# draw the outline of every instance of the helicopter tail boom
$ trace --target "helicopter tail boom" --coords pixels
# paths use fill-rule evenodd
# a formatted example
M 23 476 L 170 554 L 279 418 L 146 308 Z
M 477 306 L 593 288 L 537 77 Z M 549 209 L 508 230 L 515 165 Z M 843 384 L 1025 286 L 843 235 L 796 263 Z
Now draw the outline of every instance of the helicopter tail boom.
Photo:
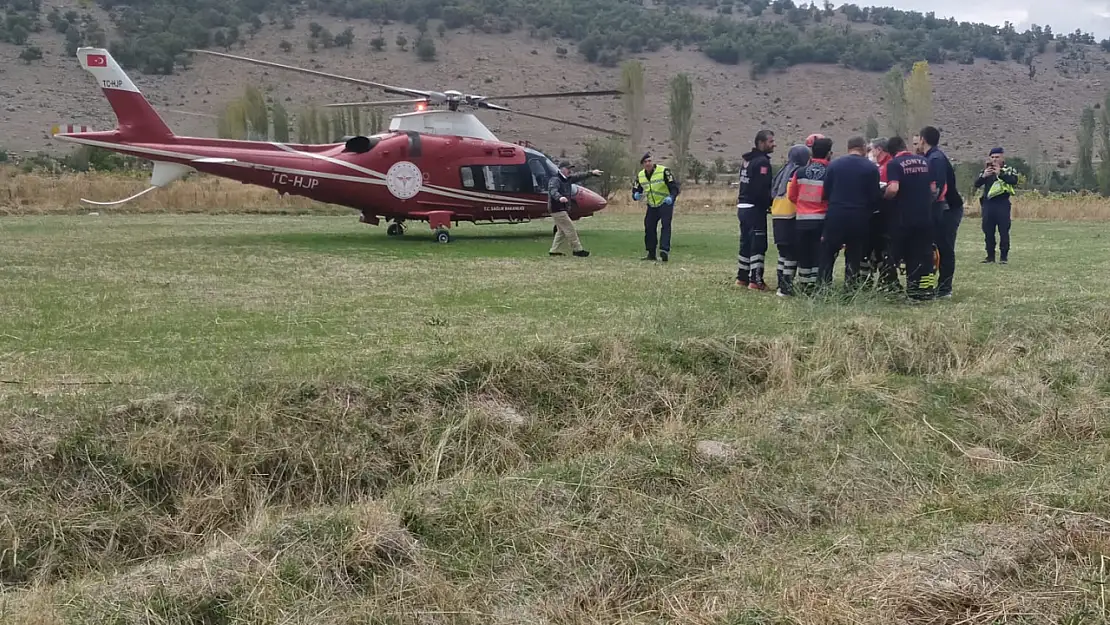
M 77 49 L 77 55 L 84 69 L 93 75 L 109 102 L 117 119 L 117 131 L 122 139 L 155 142 L 169 139 L 174 136 L 171 130 L 107 50 L 102 48 L 82 47 Z

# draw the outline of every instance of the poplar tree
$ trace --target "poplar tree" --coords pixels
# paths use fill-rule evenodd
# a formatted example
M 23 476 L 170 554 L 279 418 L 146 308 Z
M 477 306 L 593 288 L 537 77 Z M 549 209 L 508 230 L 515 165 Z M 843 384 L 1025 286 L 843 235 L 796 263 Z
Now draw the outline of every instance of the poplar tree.
M 933 90 L 929 73 L 929 66 L 927 61 L 919 61 L 914 63 L 909 80 L 905 83 L 905 101 L 908 106 L 908 119 L 911 129 L 915 132 L 924 127 L 933 123 Z
M 628 154 L 633 164 L 638 162 L 637 156 L 643 148 L 642 142 L 643 114 L 645 101 L 644 84 L 644 73 L 642 64 L 637 60 L 630 60 L 623 63 L 622 70 L 621 90 L 628 133 Z
M 1082 112 L 1079 129 L 1077 133 L 1078 149 L 1078 155 L 1075 175 L 1078 186 L 1083 189 L 1092 189 L 1095 185 L 1095 176 L 1093 167 L 1094 139 L 1096 128 L 1095 114 L 1092 106 L 1085 106 Z
M 692 84 L 688 75 L 680 73 L 671 80 L 669 105 L 670 119 L 670 135 L 673 153 L 676 160 L 676 172 L 679 179 L 683 179 L 688 165 L 688 150 L 693 128 L 694 101 Z
M 905 138 L 909 136 L 907 114 L 907 107 L 905 95 L 904 77 L 900 68 L 896 66 L 890 69 L 884 77 L 882 85 L 882 93 L 886 108 L 887 125 L 891 135 Z

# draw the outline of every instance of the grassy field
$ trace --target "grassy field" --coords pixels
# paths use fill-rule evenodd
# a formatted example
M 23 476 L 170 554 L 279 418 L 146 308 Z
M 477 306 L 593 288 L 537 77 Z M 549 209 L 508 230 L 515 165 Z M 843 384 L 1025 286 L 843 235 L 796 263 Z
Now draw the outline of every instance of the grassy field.
M 639 220 L 614 213 L 579 222 L 590 259 L 547 257 L 551 224 L 457 228 L 455 242 L 442 246 L 415 224 L 401 240 L 345 217 L 196 215 L 28 216 L 0 219 L 0 622 L 19 625 L 67 623 L 423 623 L 962 624 L 1107 622 L 1110 545 L 1110 342 L 1108 224 L 1018 221 L 1009 266 L 983 266 L 979 221 L 966 219 L 960 234 L 955 299 L 914 308 L 873 295 L 814 302 L 734 290 L 736 222 L 730 214 L 681 215 L 676 222 L 671 264 L 642 263 Z

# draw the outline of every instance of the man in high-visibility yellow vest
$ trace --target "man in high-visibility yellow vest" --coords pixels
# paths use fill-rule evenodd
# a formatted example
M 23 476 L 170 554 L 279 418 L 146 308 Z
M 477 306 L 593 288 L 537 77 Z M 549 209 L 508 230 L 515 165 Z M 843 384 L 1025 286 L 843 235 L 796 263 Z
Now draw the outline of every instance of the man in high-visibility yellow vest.
M 1018 183 L 1018 172 L 1004 163 L 1004 153 L 1001 147 L 991 149 L 986 169 L 976 178 L 975 188 L 984 187 L 980 202 L 982 213 L 982 226 L 985 237 L 986 257 L 982 263 L 995 263 L 995 233 L 997 229 L 999 239 L 1000 263 L 1007 264 L 1010 247 L 1011 198 Z
M 669 259 L 671 231 L 674 203 L 680 189 L 671 170 L 661 165 L 654 164 L 649 153 L 643 155 L 640 161 L 643 168 L 637 175 L 636 183 L 633 189 L 633 201 L 644 200 L 647 206 L 644 223 L 645 229 L 645 246 L 647 253 L 643 260 L 656 260 L 657 248 L 660 260 L 666 263 Z M 661 222 L 661 228 L 657 236 L 657 229 Z

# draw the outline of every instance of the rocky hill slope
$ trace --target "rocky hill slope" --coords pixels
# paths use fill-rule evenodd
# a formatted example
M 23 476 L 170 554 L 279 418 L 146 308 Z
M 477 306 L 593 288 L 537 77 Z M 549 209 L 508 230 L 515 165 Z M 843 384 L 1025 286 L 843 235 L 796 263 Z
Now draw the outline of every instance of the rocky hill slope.
M 236 53 L 416 88 L 454 89 L 491 95 L 524 92 L 618 87 L 620 68 L 586 62 L 571 39 L 530 37 L 528 30 L 489 34 L 469 27 L 441 30 L 437 19 L 428 23 L 437 51 L 435 61 L 421 61 L 410 44 L 404 52 L 395 43 L 398 34 L 416 40 L 415 26 L 398 20 L 387 25 L 308 12 L 287 18 L 293 28 L 266 25 L 231 48 Z M 665 83 L 680 71 L 693 77 L 697 107 L 691 151 L 706 162 L 721 157 L 734 162 L 746 149 L 759 128 L 775 129 L 781 146 L 817 130 L 833 136 L 841 150 L 849 134 L 863 132 L 868 116 L 875 116 L 883 131 L 882 71 L 862 71 L 837 64 L 802 64 L 753 76 L 750 63 L 720 64 L 695 47 L 665 46 L 624 55 L 643 60 L 647 73 L 645 149 L 667 154 L 669 129 Z M 1025 63 L 1012 60 L 932 63 L 935 122 L 943 131 L 945 148 L 957 159 L 979 159 L 990 146 L 1001 145 L 1020 157 L 1039 150 L 1041 158 L 1066 166 L 1076 153 L 1076 131 L 1082 107 L 1104 101 L 1110 62 L 1104 49 L 1089 45 L 1070 45 L 1060 52 L 1052 45 L 1034 58 L 1034 76 Z M 0 42 L 0 102 L 0 149 L 63 152 L 68 147 L 48 139 L 51 124 L 74 122 L 108 129 L 115 123 L 109 107 L 90 77 L 65 50 L 65 36 L 45 27 L 21 45 Z M 383 98 L 382 94 L 341 83 L 207 57 L 197 57 L 173 75 L 154 75 L 131 69 L 131 76 L 178 134 L 215 136 L 214 115 L 248 83 L 260 85 L 294 112 L 304 104 Z M 554 156 L 581 154 L 583 143 L 597 134 L 590 131 L 501 113 L 481 112 L 478 116 L 503 140 L 527 140 Z M 623 110 L 617 98 L 508 102 L 521 110 L 614 128 L 623 128 Z M 46 0 L 41 11 L 75 9 L 95 16 L 111 42 L 122 37 L 108 14 L 95 4 Z M 334 34 L 352 28 L 352 45 L 309 50 L 310 24 L 316 22 Z M 25 62 L 18 57 L 28 44 L 41 48 L 44 58 Z M 387 43 L 385 51 L 374 51 L 369 42 L 380 35 Z

